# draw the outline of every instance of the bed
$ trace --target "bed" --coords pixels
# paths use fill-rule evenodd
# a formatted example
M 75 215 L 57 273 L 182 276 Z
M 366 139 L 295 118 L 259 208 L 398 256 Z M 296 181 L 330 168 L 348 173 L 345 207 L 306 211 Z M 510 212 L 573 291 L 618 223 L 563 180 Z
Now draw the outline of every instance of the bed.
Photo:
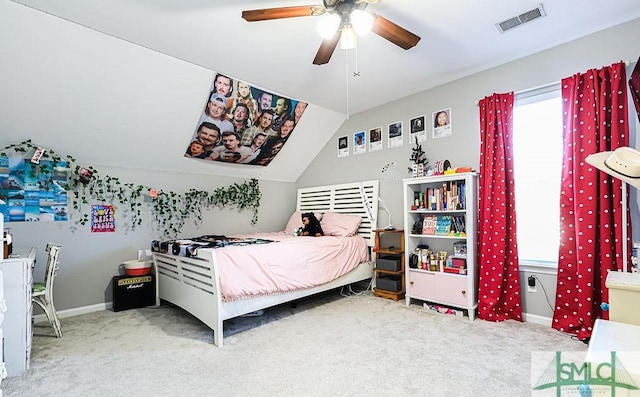
M 379 182 L 369 181 L 298 189 L 296 211 L 360 217 L 355 237 L 345 237 L 344 239 L 360 240 L 355 245 L 364 245 L 367 254 L 358 256 L 357 263 L 343 266 L 336 277 L 317 285 L 299 286 L 287 291 L 259 291 L 254 294 L 246 293 L 244 286 L 234 286 L 233 289 L 245 291 L 238 296 L 229 296 L 230 287 L 225 284 L 230 252 L 235 249 L 233 258 L 242 258 L 238 250 L 285 250 L 286 244 L 295 244 L 300 250 L 302 241 L 317 245 L 325 241 L 330 242 L 343 254 L 335 256 L 335 262 L 353 261 L 353 251 L 346 249 L 338 242 L 341 238 L 331 236 L 323 237 L 294 237 L 286 230 L 280 232 L 234 236 L 234 239 L 262 239 L 274 241 L 268 244 L 251 244 L 245 247 L 197 248 L 187 256 L 168 252 L 153 252 L 153 263 L 157 281 L 156 300 L 158 306 L 162 300 L 180 307 L 193 315 L 213 330 L 213 344 L 221 348 L 223 344 L 223 322 L 229 319 L 326 291 L 370 279 L 373 275 L 373 266 L 370 260 L 370 249 L 375 243 L 373 231 L 376 227 Z M 287 254 L 283 262 L 288 262 L 298 255 Z M 259 278 L 261 273 L 252 271 L 252 278 Z M 261 256 L 248 253 L 246 258 Z

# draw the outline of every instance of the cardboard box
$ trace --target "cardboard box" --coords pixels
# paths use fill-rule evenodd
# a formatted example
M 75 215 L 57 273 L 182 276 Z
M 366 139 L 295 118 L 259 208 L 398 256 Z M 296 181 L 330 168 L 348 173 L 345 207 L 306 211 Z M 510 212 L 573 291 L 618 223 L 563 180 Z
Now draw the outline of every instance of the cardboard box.
M 466 268 L 466 257 L 454 257 L 456 256 L 452 257 L 451 258 L 452 267 L 459 268 Z

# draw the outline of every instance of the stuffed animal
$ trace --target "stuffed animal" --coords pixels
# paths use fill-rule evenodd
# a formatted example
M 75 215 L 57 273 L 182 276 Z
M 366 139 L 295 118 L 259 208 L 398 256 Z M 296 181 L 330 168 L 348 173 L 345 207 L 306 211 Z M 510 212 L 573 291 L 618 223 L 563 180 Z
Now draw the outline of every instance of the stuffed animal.
M 324 234 L 319 221 L 313 213 L 304 213 L 301 215 L 303 224 L 302 232 L 302 236 L 313 236 L 317 237 L 325 235 Z

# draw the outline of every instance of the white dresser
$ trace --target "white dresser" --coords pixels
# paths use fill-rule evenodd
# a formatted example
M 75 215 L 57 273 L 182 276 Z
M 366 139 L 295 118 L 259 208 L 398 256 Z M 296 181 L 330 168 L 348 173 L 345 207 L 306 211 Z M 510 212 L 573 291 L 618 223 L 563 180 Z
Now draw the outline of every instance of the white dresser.
M 4 337 L 4 360 L 8 377 L 20 375 L 29 368 L 32 336 L 31 320 L 32 316 L 32 272 L 35 262 L 36 248 L 14 248 L 13 253 L 19 257 L 5 259 L 0 262 L 0 270 L 3 274 L 4 282 L 4 299 L 7 307 L 2 324 L 2 333 Z
M 6 367 L 4 361 L 4 338 L 2 329 L 2 325 L 4 320 L 4 314 L 6 311 L 6 303 L 4 299 L 4 282 L 3 273 L 0 269 L 0 386 L 1 388 L 2 381 L 7 375 L 6 371 Z M 0 397 L 2 396 L 2 390 L 0 389 Z

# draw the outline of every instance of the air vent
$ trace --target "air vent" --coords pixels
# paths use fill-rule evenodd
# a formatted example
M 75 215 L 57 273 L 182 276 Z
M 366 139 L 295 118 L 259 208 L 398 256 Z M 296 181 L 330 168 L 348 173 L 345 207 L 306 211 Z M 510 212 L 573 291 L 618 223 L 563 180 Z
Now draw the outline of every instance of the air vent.
M 501 22 L 496 24 L 497 27 L 501 33 L 503 33 L 509 30 L 542 17 L 546 15 L 542 4 L 540 4 L 535 8 L 525 12 L 517 16 L 513 17 Z

